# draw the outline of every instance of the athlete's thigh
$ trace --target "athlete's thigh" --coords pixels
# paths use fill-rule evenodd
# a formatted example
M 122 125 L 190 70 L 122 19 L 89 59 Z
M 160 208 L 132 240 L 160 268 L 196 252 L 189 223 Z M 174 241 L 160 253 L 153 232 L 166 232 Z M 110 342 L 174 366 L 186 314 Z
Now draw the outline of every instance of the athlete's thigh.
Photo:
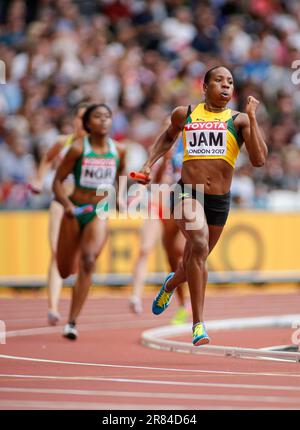
M 211 252 L 217 243 L 225 226 L 209 225 L 207 223 L 206 218 L 203 207 L 200 203 L 195 200 L 194 199 L 191 205 L 191 199 L 184 199 L 181 204 L 179 201 L 178 205 L 182 204 L 182 217 L 176 220 L 177 224 L 185 238 L 189 241 L 198 235 L 204 235 L 208 240 L 209 249 L 209 253 Z
M 161 233 L 161 221 L 158 219 L 149 219 L 151 218 L 144 220 L 141 231 L 140 241 L 141 245 L 140 247 L 142 252 L 150 252 L 151 250 L 154 246 L 157 240 Z
M 167 219 L 163 220 L 162 224 L 163 228 L 163 235 L 166 239 L 167 240 L 171 240 L 178 234 L 179 230 L 179 228 L 176 222 L 172 216 L 170 219 Z
M 176 206 L 181 205 L 181 211 L 177 211 L 177 219 L 175 218 L 177 224 L 187 241 L 192 243 L 199 239 L 209 240 L 209 231 L 204 210 L 202 206 L 197 200 L 193 199 L 185 199 L 180 202 Z
M 107 220 L 102 220 L 96 216 L 89 222 L 89 223 L 85 225 L 82 235 L 80 244 L 80 248 L 81 254 L 90 254 L 96 257 L 99 255 L 104 246 L 108 236 L 108 229 Z
M 72 218 L 68 217 L 64 214 L 61 222 L 57 247 L 57 251 L 56 256 L 59 267 L 71 267 L 77 254 L 79 249 L 80 239 L 81 232 L 79 224 L 76 218 Z
M 57 245 L 59 234 L 61 221 L 63 216 L 64 212 L 63 206 L 59 203 L 57 201 L 53 200 L 50 205 L 49 210 L 48 232 L 48 238 L 52 253 L 54 253 L 57 247 Z
M 174 237 L 174 248 L 180 256 L 182 256 L 184 252 L 185 247 L 186 239 L 179 227 L 178 228 L 177 234 Z
M 176 253 L 182 255 L 184 251 L 185 243 L 185 238 L 174 218 L 170 217 L 172 218 L 166 220 L 162 223 L 163 227 L 163 231 L 162 240 L 164 246 L 167 252 L 170 248 L 171 250 L 176 250 Z

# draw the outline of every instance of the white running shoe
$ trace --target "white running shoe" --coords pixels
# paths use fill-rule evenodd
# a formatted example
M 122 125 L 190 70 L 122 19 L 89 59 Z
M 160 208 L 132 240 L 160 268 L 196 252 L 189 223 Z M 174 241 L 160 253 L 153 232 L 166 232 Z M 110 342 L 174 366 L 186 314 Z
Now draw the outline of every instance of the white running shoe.
M 76 340 L 78 336 L 78 331 L 75 326 L 75 323 L 67 323 L 64 328 L 63 331 L 63 336 L 71 340 Z
M 129 302 L 129 305 L 132 312 L 139 315 L 140 314 L 143 312 L 142 302 L 140 298 L 136 297 L 132 297 Z
M 61 318 L 59 313 L 55 311 L 49 310 L 48 313 L 48 323 L 53 326 L 57 325 Z

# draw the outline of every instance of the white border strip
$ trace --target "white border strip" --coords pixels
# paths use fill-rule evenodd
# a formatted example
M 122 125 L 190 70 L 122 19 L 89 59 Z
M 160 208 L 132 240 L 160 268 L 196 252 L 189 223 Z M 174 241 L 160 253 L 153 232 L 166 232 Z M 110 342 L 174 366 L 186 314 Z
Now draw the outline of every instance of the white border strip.
M 180 326 L 166 326 L 149 330 L 143 332 L 141 338 L 141 343 L 146 346 L 155 349 L 184 353 L 215 355 L 239 358 L 250 358 L 264 360 L 289 361 L 300 362 L 300 352 L 295 352 L 273 351 L 263 349 L 245 348 L 229 346 L 204 346 L 196 347 L 189 343 L 169 340 L 164 337 L 177 336 L 192 332 L 190 324 L 184 324 Z M 294 314 L 295 315 L 272 316 L 219 320 L 208 321 L 206 325 L 208 330 L 214 331 L 223 330 L 254 328 L 281 327 L 292 327 L 293 322 L 300 319 L 300 315 Z

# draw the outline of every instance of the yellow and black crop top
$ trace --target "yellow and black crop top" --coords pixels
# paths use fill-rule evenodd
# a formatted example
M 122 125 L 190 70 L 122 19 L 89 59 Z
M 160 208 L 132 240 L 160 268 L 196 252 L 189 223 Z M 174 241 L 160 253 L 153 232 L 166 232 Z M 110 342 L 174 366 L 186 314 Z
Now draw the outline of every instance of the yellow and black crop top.
M 221 112 L 217 113 L 206 110 L 203 103 L 200 103 L 192 112 L 188 113 L 187 120 L 183 130 L 183 137 L 184 153 L 183 162 L 195 159 L 223 159 L 234 168 L 242 143 L 234 126 L 231 109 L 227 109 Z

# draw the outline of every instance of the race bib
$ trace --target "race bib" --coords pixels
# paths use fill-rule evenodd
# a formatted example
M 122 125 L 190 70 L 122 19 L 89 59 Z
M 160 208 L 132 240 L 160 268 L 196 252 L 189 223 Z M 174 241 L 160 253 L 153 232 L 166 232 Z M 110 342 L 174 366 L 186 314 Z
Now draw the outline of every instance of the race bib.
M 227 147 L 227 124 L 224 122 L 215 121 L 213 122 L 196 122 L 185 125 L 186 147 L 187 154 L 190 156 L 197 156 L 201 155 L 206 156 L 222 156 L 226 155 Z
M 87 157 L 83 159 L 82 164 L 80 180 L 80 185 L 84 187 L 97 189 L 98 186 L 102 184 L 114 184 L 115 179 L 116 175 L 116 160 L 113 158 L 89 158 Z

